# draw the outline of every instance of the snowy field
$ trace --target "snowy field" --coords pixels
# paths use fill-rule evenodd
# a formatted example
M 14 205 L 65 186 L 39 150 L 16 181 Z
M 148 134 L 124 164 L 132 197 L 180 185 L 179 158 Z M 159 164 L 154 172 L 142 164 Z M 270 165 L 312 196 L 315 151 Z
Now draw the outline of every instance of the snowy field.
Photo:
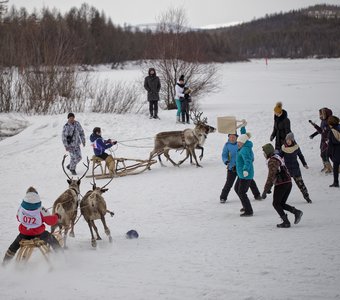
M 319 153 L 320 136 L 311 141 L 308 136 L 314 132 L 309 119 L 319 124 L 318 111 L 320 107 L 330 107 L 335 115 L 340 116 L 340 59 L 323 60 L 270 60 L 268 66 L 261 60 L 244 63 L 222 64 L 220 71 L 220 91 L 201 100 L 201 107 L 210 124 L 216 127 L 216 117 L 229 115 L 248 120 L 247 130 L 252 133 L 255 156 L 255 178 L 261 192 L 268 174 L 261 146 L 269 141 L 273 123 L 273 108 L 277 101 L 282 101 L 291 121 L 292 129 L 310 168 L 301 170 L 313 203 L 307 204 L 294 183 L 288 203 L 305 212 L 301 222 L 288 229 L 278 229 L 275 225 L 281 221 L 273 208 L 271 194 L 264 201 L 255 201 L 249 192 L 255 215 L 250 218 L 239 218 L 241 204 L 234 191 L 230 193 L 226 204 L 219 204 L 219 196 L 225 181 L 226 171 L 221 159 L 221 152 L 227 136 L 219 133 L 210 134 L 205 145 L 205 155 L 202 161 L 203 168 L 197 168 L 187 162 L 177 169 L 167 162 L 167 168 L 155 164 L 151 170 L 138 175 L 114 179 L 104 195 L 109 209 L 115 211 L 115 216 L 106 218 L 113 237 L 113 244 L 108 243 L 101 223 L 97 222 L 103 240 L 98 242 L 97 249 L 91 248 L 89 228 L 82 217 L 75 226 L 76 237 L 68 239 L 69 248 L 63 255 L 52 257 L 54 268 L 50 272 L 40 253 L 36 252 L 29 263 L 23 267 L 12 263 L 5 268 L 0 267 L 0 299 L 73 299 L 91 300 L 100 299 L 149 300 L 172 299 L 215 299 L 273 300 L 294 299 L 299 300 L 340 299 L 340 189 L 331 189 L 332 176 L 319 173 L 322 166 Z M 67 115 L 26 117 L 13 114 L 0 116 L 0 120 L 19 120 L 18 124 L 29 123 L 28 127 L 17 135 L 0 141 L 1 206 L 0 225 L 2 232 L 0 238 L 1 259 L 19 231 L 15 215 L 27 188 L 32 185 L 37 188 L 44 206 L 49 208 L 68 185 L 60 164 L 65 151 L 61 142 L 61 132 Z M 103 136 L 121 141 L 113 153 L 118 157 L 147 159 L 153 143 L 151 138 L 160 131 L 181 130 L 185 125 L 175 123 L 175 111 L 160 111 L 160 120 L 149 120 L 147 115 L 76 114 L 76 119 L 82 124 L 88 138 L 94 126 L 102 127 Z M 112 71 L 101 67 L 97 75 L 134 81 L 142 76 L 139 69 Z M 128 240 L 124 234 L 131 229 L 138 230 L 140 239 Z M 80 186 L 83 195 L 91 188 L 90 179 L 85 178 Z M 83 159 L 93 154 L 88 141 L 83 149 Z M 177 161 L 182 154 L 171 152 L 171 156 Z M 81 174 L 85 167 L 79 163 L 77 171 Z M 106 179 L 96 183 L 106 185 Z

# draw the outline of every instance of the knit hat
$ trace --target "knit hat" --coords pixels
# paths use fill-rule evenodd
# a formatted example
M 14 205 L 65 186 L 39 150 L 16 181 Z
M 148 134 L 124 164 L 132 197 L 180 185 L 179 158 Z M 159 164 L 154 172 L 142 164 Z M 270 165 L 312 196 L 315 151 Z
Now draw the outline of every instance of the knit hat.
M 140 237 L 139 236 L 138 232 L 135 230 L 129 230 L 126 234 L 126 238 L 128 239 L 132 239 Z
M 294 140 L 295 142 L 294 134 L 291 132 L 287 134 L 285 139 L 286 141 L 289 140 L 293 142 Z
M 243 143 L 244 144 L 248 139 L 249 141 L 250 135 L 251 134 L 247 133 L 245 134 L 241 134 L 239 137 L 238 135 L 237 142 Z
M 179 77 L 179 81 L 184 81 L 185 79 L 184 75 L 182 75 Z
M 273 146 L 271 145 L 273 144 L 267 143 L 269 144 L 264 144 L 266 145 L 262 146 L 263 151 L 266 155 L 267 157 L 273 154 L 274 154 L 275 150 Z
M 74 118 L 75 117 L 74 113 L 70 112 L 67 117 L 67 119 L 71 118 L 72 116 Z
M 339 118 L 335 116 L 329 116 L 327 121 L 329 126 L 335 127 L 335 126 L 339 125 Z
M 41 203 L 40 196 L 35 192 L 27 192 L 21 204 L 22 207 L 27 210 L 35 210 L 41 207 Z
M 281 114 L 282 112 L 282 103 L 281 102 L 277 102 L 275 107 L 274 108 L 274 112 L 278 114 Z

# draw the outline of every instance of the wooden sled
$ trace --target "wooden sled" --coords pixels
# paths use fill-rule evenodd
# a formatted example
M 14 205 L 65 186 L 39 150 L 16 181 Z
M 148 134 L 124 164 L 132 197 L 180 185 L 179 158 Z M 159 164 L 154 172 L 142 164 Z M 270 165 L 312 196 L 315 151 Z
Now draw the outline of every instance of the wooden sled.
M 51 251 L 50 246 L 44 241 L 38 238 L 35 238 L 30 240 L 26 240 L 24 239 L 20 241 L 20 247 L 17 254 L 16 259 L 17 262 L 27 262 L 30 258 L 35 248 L 38 248 L 42 254 L 44 258 L 51 268 L 52 266 L 49 258 L 49 254 Z M 59 243 L 62 241 L 62 237 L 58 234 L 54 234 Z
M 151 164 L 152 165 L 158 162 L 152 159 L 152 160 L 131 159 L 129 158 L 113 158 L 115 165 L 115 170 L 113 174 L 110 173 L 106 165 L 105 161 L 98 157 L 94 157 L 91 159 L 92 163 L 92 175 L 85 176 L 88 178 L 95 177 L 95 179 L 100 179 L 116 177 L 120 177 L 130 175 L 134 175 L 139 174 L 150 168 Z M 96 175 L 95 171 L 99 166 L 101 173 L 97 174 Z M 105 163 L 104 167 L 103 168 L 102 163 Z

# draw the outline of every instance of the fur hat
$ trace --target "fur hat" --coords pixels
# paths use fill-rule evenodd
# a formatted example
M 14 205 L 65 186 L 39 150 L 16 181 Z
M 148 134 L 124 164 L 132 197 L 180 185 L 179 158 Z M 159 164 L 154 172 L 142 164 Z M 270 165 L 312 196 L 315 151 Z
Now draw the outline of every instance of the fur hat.
M 68 113 L 67 119 L 71 118 L 72 116 L 74 118 L 75 117 L 74 113 L 70 112 L 71 113 Z
M 286 141 L 289 140 L 293 142 L 294 140 L 295 142 L 294 134 L 291 132 L 287 134 L 285 139 Z
M 21 204 L 22 207 L 27 210 L 35 210 L 41 207 L 41 202 L 40 197 L 34 188 L 29 188 L 27 191 L 25 196 Z
M 339 118 L 335 116 L 329 116 L 327 121 L 329 126 L 335 127 L 335 126 L 339 125 Z
M 282 103 L 281 102 L 277 102 L 275 107 L 274 108 L 274 112 L 278 114 L 281 114 L 282 112 Z
M 274 154 L 275 152 L 275 150 L 272 144 L 268 143 L 269 144 L 264 144 L 266 145 L 262 146 L 263 151 L 266 155 L 268 157 Z
M 184 75 L 182 75 L 179 77 L 179 81 L 184 81 L 185 79 Z
M 238 135 L 237 142 L 243 143 L 244 144 L 248 139 L 249 141 L 250 135 L 251 134 L 247 133 L 245 134 L 241 134 L 239 137 Z

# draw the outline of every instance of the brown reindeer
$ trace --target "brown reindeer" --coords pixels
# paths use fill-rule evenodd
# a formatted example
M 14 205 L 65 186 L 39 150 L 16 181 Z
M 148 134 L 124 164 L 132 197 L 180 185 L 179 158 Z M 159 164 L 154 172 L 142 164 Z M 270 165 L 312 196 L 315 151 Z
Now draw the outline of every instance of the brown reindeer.
M 62 168 L 68 179 L 67 181 L 69 185 L 68 189 L 61 194 L 55 201 L 53 205 L 53 214 L 58 213 L 60 217 L 57 224 L 51 227 L 51 232 L 53 233 L 58 225 L 60 230 L 64 230 L 63 238 L 64 240 L 64 247 L 66 247 L 66 240 L 69 229 L 71 229 L 69 235 L 74 238 L 74 225 L 77 214 L 78 202 L 78 197 L 80 193 L 80 186 L 81 180 L 86 174 L 89 168 L 89 159 L 87 159 L 87 166 L 85 163 L 86 170 L 84 174 L 77 180 L 70 178 L 65 170 L 64 165 L 65 159 L 67 155 L 64 155 L 62 163 Z
M 107 184 L 102 187 L 96 187 L 94 176 L 93 177 L 93 189 L 87 192 L 80 202 L 80 207 L 81 213 L 88 224 L 91 234 L 91 244 L 93 248 L 97 246 L 96 240 L 101 240 L 98 230 L 93 220 L 101 219 L 106 234 L 109 238 L 110 244 L 112 241 L 110 230 L 107 225 L 105 219 L 105 214 L 108 213 L 113 217 L 114 213 L 108 210 L 104 199 L 102 194 L 108 190 L 106 187 L 112 180 L 113 176 Z M 96 233 L 98 239 L 95 239 L 93 232 L 93 228 Z
M 203 145 L 208 133 L 213 132 L 216 130 L 214 127 L 207 125 L 207 118 L 201 120 L 200 118 L 202 114 L 195 111 L 194 113 L 194 119 L 191 115 L 192 120 L 194 120 L 195 128 L 193 129 L 186 129 L 182 131 L 176 131 L 162 132 L 158 133 L 155 137 L 154 144 L 154 149 L 151 151 L 149 159 L 151 160 L 157 154 L 159 161 L 163 167 L 164 166 L 161 160 L 162 153 L 174 166 L 178 166 L 184 162 L 191 155 L 195 160 L 197 167 L 201 167 L 197 160 L 195 152 L 195 148 L 201 149 L 202 151 L 200 158 L 204 157 L 203 156 Z M 170 149 L 186 149 L 187 156 L 177 164 L 170 158 L 169 153 Z

